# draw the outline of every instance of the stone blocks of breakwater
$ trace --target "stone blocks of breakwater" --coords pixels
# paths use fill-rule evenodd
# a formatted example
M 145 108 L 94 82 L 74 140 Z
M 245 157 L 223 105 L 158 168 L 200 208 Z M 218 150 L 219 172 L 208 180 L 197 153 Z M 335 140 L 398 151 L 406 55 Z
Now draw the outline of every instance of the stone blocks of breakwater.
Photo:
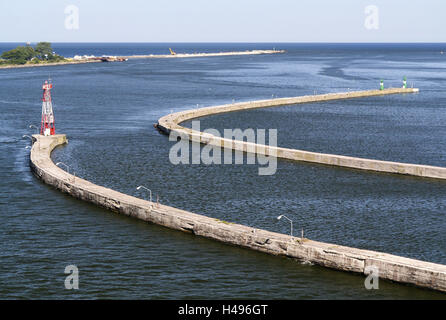
M 294 237 L 224 221 L 144 200 L 96 185 L 88 181 L 70 174 L 56 166 L 51 159 L 51 152 L 55 148 L 68 142 L 65 135 L 58 135 L 45 137 L 40 135 L 33 135 L 34 142 L 30 154 L 30 166 L 35 175 L 44 182 L 67 194 L 79 199 L 92 203 L 115 212 L 173 229 L 186 232 L 225 243 L 267 253 L 273 255 L 284 256 L 308 263 L 316 264 L 337 270 L 365 274 L 368 266 L 378 267 L 381 278 L 446 292 L 446 266 L 373 251 L 351 248 Z
M 335 100 L 396 94 L 409 93 L 415 93 L 419 91 L 417 88 L 390 88 L 392 89 L 362 91 L 316 95 L 305 96 L 292 98 L 286 98 L 246 102 L 217 106 L 189 110 L 167 115 L 159 119 L 157 128 L 164 133 L 169 134 L 172 130 L 192 141 L 223 147 L 229 147 L 237 151 L 248 152 L 249 150 L 256 150 L 256 153 L 264 155 L 273 155 L 278 158 L 323 164 L 363 170 L 408 175 L 439 179 L 446 179 L 446 168 L 435 166 L 386 161 L 339 155 L 319 153 L 302 150 L 284 148 L 271 146 L 257 145 L 253 148 L 252 144 L 247 142 L 230 140 L 220 137 L 205 135 L 201 132 L 179 126 L 182 122 L 201 117 L 224 113 L 253 109 L 316 102 Z

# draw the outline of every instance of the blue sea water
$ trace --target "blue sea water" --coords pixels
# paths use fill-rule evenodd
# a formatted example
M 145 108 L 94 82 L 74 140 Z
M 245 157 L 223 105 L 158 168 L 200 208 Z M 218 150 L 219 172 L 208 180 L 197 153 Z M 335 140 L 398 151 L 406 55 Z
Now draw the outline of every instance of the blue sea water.
M 166 113 L 203 106 L 268 98 L 378 88 L 380 78 L 389 86 L 400 86 L 405 75 L 410 85 L 420 88 L 420 93 L 290 106 L 225 114 L 200 119 L 202 128 L 250 128 L 277 129 L 279 146 L 378 159 L 445 166 L 445 73 L 446 65 L 445 44 L 169 44 L 54 43 L 54 51 L 65 56 L 80 54 L 109 55 L 166 54 L 170 46 L 177 52 L 242 51 L 256 49 L 285 49 L 287 53 L 275 55 L 132 60 L 122 63 L 89 64 L 0 70 L 0 171 L 0 232 L 0 298 L 56 298 L 181 299 L 186 298 L 351 299 L 446 298 L 443 294 L 381 280 L 379 290 L 365 290 L 364 277 L 325 269 L 222 244 L 117 215 L 66 196 L 41 183 L 29 171 L 28 141 L 21 135 L 33 133 L 27 126 L 39 124 L 41 108 L 41 83 L 50 76 L 54 82 L 53 96 L 57 132 L 67 134 L 70 144 L 54 151 L 53 160 L 66 162 L 77 175 L 101 185 L 142 197 L 148 197 L 134 188 L 144 184 L 166 204 L 216 218 L 284 233 L 289 233 L 289 225 L 275 218 L 283 213 L 292 219 L 297 230 L 304 229 L 307 238 L 446 264 L 445 181 L 375 173 L 279 160 L 276 175 L 259 177 L 257 165 L 172 165 L 169 161 L 170 142 L 151 126 Z M 79 267 L 80 290 L 72 291 L 64 289 L 65 266 L 73 264 Z M 0 52 L 13 48 L 19 44 L 0 43 Z

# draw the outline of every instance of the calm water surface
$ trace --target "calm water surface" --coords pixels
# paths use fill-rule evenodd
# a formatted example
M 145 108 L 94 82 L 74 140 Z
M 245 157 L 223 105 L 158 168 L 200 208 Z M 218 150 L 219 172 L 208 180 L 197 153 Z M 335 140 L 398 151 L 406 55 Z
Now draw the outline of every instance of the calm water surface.
M 288 50 L 283 55 L 137 60 L 120 63 L 0 70 L 1 221 L 0 226 L 0 298 L 57 298 L 180 299 L 186 298 L 359 299 L 445 298 L 444 294 L 393 283 L 381 281 L 379 290 L 369 291 L 364 288 L 364 277 L 325 269 L 226 245 L 117 215 L 62 194 L 38 181 L 29 170 L 29 141 L 20 137 L 32 133 L 28 124 L 39 125 L 42 81 L 51 76 L 54 83 L 53 96 L 57 131 L 68 135 L 69 145 L 56 149 L 52 159 L 68 164 L 77 175 L 101 185 L 141 197 L 148 197 L 134 189 L 143 184 L 160 197 L 162 203 L 225 220 L 284 233 L 289 233 L 289 225 L 275 218 L 282 213 L 293 219 L 298 230 L 303 228 L 308 238 L 446 264 L 446 182 L 434 180 L 373 173 L 279 160 L 277 174 L 259 177 L 256 165 L 175 165 L 169 163 L 170 142 L 151 127 L 159 117 L 171 112 L 209 105 L 268 98 L 376 88 L 382 78 L 387 86 L 400 86 L 403 75 L 420 90 L 419 94 L 402 95 L 299 105 L 226 114 L 200 119 L 202 128 L 277 128 L 279 146 L 378 159 L 445 166 L 446 80 L 446 56 L 441 55 L 444 45 L 305 45 L 279 44 L 274 47 Z M 77 54 L 123 54 L 164 53 L 172 44 L 54 44 L 56 52 L 69 56 Z M 271 49 L 273 45 L 257 44 L 176 44 L 176 52 Z M 80 290 L 64 290 L 65 265 L 77 264 L 80 274 Z M 0 44 L 1 52 L 17 44 Z

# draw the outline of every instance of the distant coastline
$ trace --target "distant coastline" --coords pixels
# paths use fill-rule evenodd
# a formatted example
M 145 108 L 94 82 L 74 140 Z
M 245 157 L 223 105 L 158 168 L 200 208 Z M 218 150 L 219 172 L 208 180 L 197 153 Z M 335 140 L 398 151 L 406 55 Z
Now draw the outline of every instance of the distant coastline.
M 186 53 L 164 54 L 137 55 L 123 56 L 115 56 L 93 57 L 75 59 L 66 57 L 64 61 L 33 64 L 31 63 L 19 65 L 0 65 L 0 69 L 27 68 L 32 67 L 55 66 L 61 65 L 80 64 L 88 63 L 109 62 L 124 61 L 130 59 L 147 59 L 156 58 L 160 59 L 171 58 L 190 58 L 209 57 L 226 56 L 249 55 L 255 55 L 274 54 L 285 53 L 285 50 L 250 50 L 246 51 L 219 52 L 211 53 Z
M 94 60 L 83 60 L 79 61 L 69 60 L 64 61 L 56 62 L 45 63 L 33 64 L 13 65 L 14 64 L 8 65 L 0 65 L 0 69 L 8 69 L 21 68 L 40 67 L 50 66 L 65 65 L 74 64 L 95 63 L 100 62 L 102 61 Z

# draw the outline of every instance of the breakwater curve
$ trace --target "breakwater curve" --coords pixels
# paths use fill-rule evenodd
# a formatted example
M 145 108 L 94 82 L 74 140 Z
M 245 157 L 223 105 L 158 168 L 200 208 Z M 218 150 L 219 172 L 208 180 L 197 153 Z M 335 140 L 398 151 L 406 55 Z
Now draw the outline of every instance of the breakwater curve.
M 224 113 L 261 108 L 266 108 L 325 101 L 387 95 L 415 93 L 420 91 L 416 88 L 388 88 L 390 89 L 360 91 L 303 96 L 298 97 L 244 102 L 188 110 L 170 114 L 159 119 L 155 127 L 167 135 L 173 132 L 178 136 L 194 142 L 232 149 L 243 152 L 248 152 L 290 160 L 308 162 L 362 170 L 415 176 L 438 179 L 446 179 L 446 167 L 387 161 L 340 155 L 320 153 L 251 143 L 243 141 L 227 139 L 187 128 L 179 125 L 183 122 L 206 116 Z
M 380 278 L 446 292 L 446 265 L 437 264 L 368 250 L 359 249 L 305 239 L 219 220 L 124 194 L 111 189 L 96 185 L 79 177 L 72 175 L 55 165 L 51 159 L 52 150 L 68 142 L 65 135 L 44 136 L 40 135 L 33 135 L 33 143 L 30 155 L 30 166 L 34 174 L 45 183 L 61 191 L 74 197 L 97 205 L 112 211 L 169 228 L 189 233 L 228 244 L 250 249 L 274 255 L 292 258 L 302 262 L 316 264 L 333 269 L 361 274 L 367 274 L 371 267 L 378 268 Z

